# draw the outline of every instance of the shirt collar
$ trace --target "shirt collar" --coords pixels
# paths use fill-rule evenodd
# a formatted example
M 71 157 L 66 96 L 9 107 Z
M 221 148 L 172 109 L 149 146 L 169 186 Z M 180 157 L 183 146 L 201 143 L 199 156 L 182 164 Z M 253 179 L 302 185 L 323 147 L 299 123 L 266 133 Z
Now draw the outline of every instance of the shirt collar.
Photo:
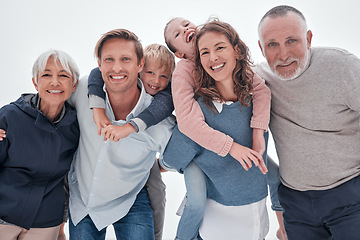
M 138 80 L 137 85 L 140 90 L 140 96 L 135 106 L 132 110 L 127 116 L 126 118 L 126 122 L 138 115 L 143 111 L 142 106 L 144 106 L 145 96 L 146 94 L 145 89 L 141 80 L 138 77 Z M 109 111 L 111 118 L 112 121 L 117 122 L 124 122 L 124 120 L 121 120 L 115 121 L 115 116 L 112 109 L 110 102 L 108 98 L 108 94 L 107 93 L 105 83 L 103 89 L 106 94 L 106 106 L 108 111 Z
M 223 109 L 223 105 L 225 104 L 226 105 L 230 105 L 234 102 L 232 101 L 224 101 L 226 102 L 221 101 L 218 99 L 214 100 L 213 99 L 213 103 L 218 112 L 221 113 Z

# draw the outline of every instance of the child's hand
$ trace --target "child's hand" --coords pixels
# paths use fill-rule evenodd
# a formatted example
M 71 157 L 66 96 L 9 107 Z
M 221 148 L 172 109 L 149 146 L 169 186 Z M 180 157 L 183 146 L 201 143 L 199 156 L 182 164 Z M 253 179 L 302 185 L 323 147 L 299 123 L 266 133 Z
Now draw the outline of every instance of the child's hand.
M 265 144 L 264 131 L 265 130 L 261 129 L 254 128 L 253 131 L 253 150 L 258 152 L 261 155 L 263 155 L 265 151 L 266 146 Z
M 109 125 L 104 128 L 103 127 L 102 133 L 104 137 L 104 141 L 106 141 L 107 138 L 108 140 L 116 142 L 120 140 L 120 139 L 128 137 L 131 133 L 135 132 L 137 130 L 129 123 L 126 124 L 122 126 L 110 125 Z
M 5 130 L 1 129 L 0 130 L 0 141 L 2 141 L 5 137 L 6 139 L 6 134 Z
M 98 135 L 100 136 L 101 134 L 101 129 L 107 127 L 105 126 L 111 125 L 111 122 L 107 117 L 105 113 L 105 109 L 101 108 L 93 108 L 93 118 L 97 126 Z
M 237 143 L 233 142 L 232 146 L 229 152 L 230 155 L 238 161 L 243 167 L 246 171 L 253 166 L 251 162 L 254 162 L 255 166 L 259 167 L 260 171 L 264 174 L 266 174 L 268 170 L 261 155 L 257 152 L 249 148 L 243 146 Z

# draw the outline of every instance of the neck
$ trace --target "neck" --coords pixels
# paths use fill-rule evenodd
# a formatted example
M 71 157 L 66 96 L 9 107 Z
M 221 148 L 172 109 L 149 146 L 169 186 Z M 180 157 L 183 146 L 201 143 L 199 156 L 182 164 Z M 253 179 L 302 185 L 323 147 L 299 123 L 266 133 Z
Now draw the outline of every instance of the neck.
M 234 84 L 232 80 L 232 79 L 226 82 L 222 81 L 220 82 L 216 82 L 216 86 L 220 94 L 223 98 L 223 99 L 227 101 L 231 101 L 235 102 L 238 100 L 237 97 L 237 96 L 234 91 Z
M 115 120 L 126 120 L 126 118 L 136 105 L 139 99 L 140 95 L 140 90 L 137 86 L 136 88 L 127 91 L 123 94 L 108 92 L 108 96 L 115 118 Z
M 59 105 L 53 106 L 45 104 L 44 105 L 42 101 L 40 101 L 40 111 L 45 115 L 53 122 L 58 117 L 61 112 L 64 105 L 64 103 Z

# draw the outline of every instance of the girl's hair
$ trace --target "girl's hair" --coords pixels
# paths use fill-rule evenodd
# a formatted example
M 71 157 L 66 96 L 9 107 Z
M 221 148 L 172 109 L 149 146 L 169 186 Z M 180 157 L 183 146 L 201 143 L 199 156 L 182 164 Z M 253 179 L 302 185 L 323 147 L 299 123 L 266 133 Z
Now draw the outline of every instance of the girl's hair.
M 60 50 L 51 49 L 44 52 L 38 57 L 33 65 L 32 71 L 32 75 L 34 79 L 34 80 L 37 84 L 39 75 L 45 71 L 45 69 L 48 61 L 52 56 L 55 64 L 56 66 L 59 62 L 65 71 L 70 74 L 73 78 L 73 85 L 75 85 L 79 79 L 80 73 L 79 74 L 79 69 L 76 64 L 74 60 L 72 59 L 70 55 L 65 52 Z
M 174 20 L 180 19 L 180 17 L 175 17 L 168 21 L 164 29 L 164 36 L 165 42 L 167 46 L 170 50 L 171 52 L 175 53 L 176 51 L 176 49 L 170 41 L 170 38 L 169 40 L 167 32 L 170 25 Z
M 174 54 L 169 51 L 164 45 L 158 44 L 151 44 L 144 48 L 144 53 L 145 67 L 148 61 L 154 61 L 160 66 L 164 66 L 166 67 L 166 71 L 170 73 L 169 79 L 170 78 L 171 79 L 172 74 L 175 68 L 175 59 Z
M 222 101 L 225 101 L 216 87 L 215 81 L 204 69 L 201 64 L 199 49 L 199 40 L 206 32 L 217 32 L 225 35 L 237 53 L 236 65 L 233 71 L 234 92 L 237 96 L 237 99 L 245 106 L 250 106 L 251 94 L 253 90 L 252 83 L 254 73 L 251 68 L 252 64 L 248 48 L 240 38 L 235 29 L 229 23 L 222 22 L 217 19 L 213 19 L 198 28 L 195 39 L 195 60 L 196 66 L 195 70 L 196 90 L 197 95 L 202 97 L 204 99 L 204 103 L 210 108 L 214 109 L 212 102 L 214 99 L 218 99 Z

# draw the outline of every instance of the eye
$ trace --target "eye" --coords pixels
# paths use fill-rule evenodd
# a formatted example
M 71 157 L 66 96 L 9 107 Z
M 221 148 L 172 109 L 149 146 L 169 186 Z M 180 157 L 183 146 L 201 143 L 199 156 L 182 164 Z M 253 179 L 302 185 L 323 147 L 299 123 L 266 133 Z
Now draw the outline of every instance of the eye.
M 289 38 L 288 43 L 293 43 L 297 41 L 296 39 L 290 39 Z
M 106 62 L 111 62 L 113 59 L 114 58 L 108 57 L 103 60 Z
M 219 46 L 218 45 L 217 50 L 222 50 L 226 47 L 220 46 Z
M 161 75 L 160 77 L 166 79 L 167 79 L 169 78 L 165 75 Z
M 270 43 L 266 45 L 269 47 L 273 47 L 277 46 L 277 43 L 273 42 Z
M 175 36 L 176 39 L 178 37 L 180 33 L 176 33 Z
M 183 26 L 188 27 L 190 23 L 188 22 Z
M 40 76 L 42 77 L 50 77 L 52 76 L 48 73 L 45 73 Z
M 63 78 L 69 78 L 71 77 L 65 74 L 60 74 L 59 76 Z
M 122 60 L 126 62 L 129 62 L 130 60 L 130 58 L 128 57 L 123 57 L 123 59 Z
M 154 75 L 154 72 L 153 72 L 149 70 L 150 71 L 145 72 L 148 73 L 150 75 Z
M 206 51 L 202 51 L 201 53 L 200 51 L 200 56 L 204 56 L 208 54 L 210 52 Z

